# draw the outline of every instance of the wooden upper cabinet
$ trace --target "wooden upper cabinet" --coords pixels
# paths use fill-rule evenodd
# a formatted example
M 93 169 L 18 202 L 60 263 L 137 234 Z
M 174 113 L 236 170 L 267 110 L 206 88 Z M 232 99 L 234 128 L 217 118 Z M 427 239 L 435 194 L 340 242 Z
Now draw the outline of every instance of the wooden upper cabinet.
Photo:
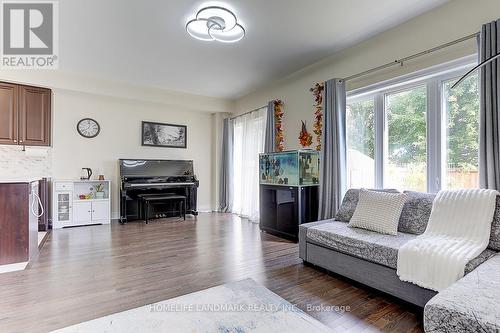
M 50 121 L 51 99 L 51 90 L 42 88 L 23 86 L 19 86 L 19 108 L 19 144 L 26 145 L 50 145 Z
M 0 144 L 36 145 L 41 146 L 49 146 L 51 135 L 51 90 L 49 89 L 0 82 Z
M 17 144 L 18 134 L 18 119 L 17 104 L 18 86 L 13 84 L 0 83 L 0 144 Z

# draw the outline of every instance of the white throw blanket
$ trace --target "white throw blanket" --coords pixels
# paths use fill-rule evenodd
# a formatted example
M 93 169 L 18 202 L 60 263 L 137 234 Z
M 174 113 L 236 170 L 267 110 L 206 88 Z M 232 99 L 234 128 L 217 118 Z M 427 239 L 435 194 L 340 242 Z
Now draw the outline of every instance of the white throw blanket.
M 414 283 L 424 288 L 441 291 L 463 277 L 466 264 L 487 248 L 489 241 L 491 226 L 498 192 L 493 190 L 472 189 L 474 190 L 452 190 L 439 192 L 434 201 L 429 221 L 425 233 L 408 242 L 399 249 L 398 254 L 397 273 L 401 280 Z

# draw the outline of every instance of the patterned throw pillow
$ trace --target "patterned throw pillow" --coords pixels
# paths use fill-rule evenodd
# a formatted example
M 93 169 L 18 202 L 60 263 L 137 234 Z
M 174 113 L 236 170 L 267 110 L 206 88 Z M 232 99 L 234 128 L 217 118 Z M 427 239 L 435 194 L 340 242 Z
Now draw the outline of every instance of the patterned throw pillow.
M 400 217 L 398 230 L 401 232 L 419 235 L 424 232 L 428 223 L 432 209 L 434 199 L 437 195 L 434 193 L 428 193 L 409 191 L 404 191 L 408 198 L 404 206 Z
M 343 199 L 342 203 L 337 212 L 334 219 L 337 221 L 345 222 L 349 222 L 353 215 L 356 208 L 358 202 L 359 194 L 360 189 L 349 189 L 346 193 Z M 395 193 L 401 193 L 395 189 L 370 189 L 370 191 L 384 192 Z
M 370 230 L 384 234 L 397 235 L 398 223 L 403 207 L 407 199 L 407 195 L 400 193 L 392 193 L 372 191 L 361 189 L 359 193 L 359 200 L 355 211 L 349 223 L 349 227 L 355 227 Z

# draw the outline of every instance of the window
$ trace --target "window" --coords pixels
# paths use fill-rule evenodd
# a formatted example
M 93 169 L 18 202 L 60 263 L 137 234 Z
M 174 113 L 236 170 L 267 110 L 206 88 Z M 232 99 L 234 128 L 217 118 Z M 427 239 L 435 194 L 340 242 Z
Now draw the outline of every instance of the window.
M 347 187 L 380 187 L 433 192 L 447 188 L 478 188 L 479 114 L 478 74 L 471 76 L 454 89 L 450 89 L 458 78 L 475 65 L 473 56 L 467 59 L 410 75 L 367 88 L 351 92 L 348 98 L 346 111 L 347 129 Z
M 366 99 L 351 103 L 347 107 L 346 113 L 347 123 L 347 182 L 349 188 L 361 188 L 359 187 L 371 188 L 375 187 L 375 125 L 374 98 Z
M 427 138 L 426 134 L 427 130 L 426 122 L 427 94 L 425 86 L 419 86 L 411 89 L 386 95 L 385 100 L 385 110 L 387 126 L 388 130 L 386 162 L 385 167 L 384 187 L 402 189 L 422 191 L 426 191 L 427 185 L 426 171 L 427 163 Z
M 475 188 L 479 187 L 478 165 L 479 143 L 479 107 L 478 74 L 469 77 L 453 90 L 451 88 L 456 79 L 445 81 L 443 84 L 445 117 L 446 121 L 446 158 L 445 183 L 447 188 Z

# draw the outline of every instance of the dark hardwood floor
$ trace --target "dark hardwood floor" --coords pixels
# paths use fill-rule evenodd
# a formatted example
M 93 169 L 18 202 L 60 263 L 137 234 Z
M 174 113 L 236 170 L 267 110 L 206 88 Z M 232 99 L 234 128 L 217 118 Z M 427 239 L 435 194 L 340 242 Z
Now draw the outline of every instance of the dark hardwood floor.
M 47 239 L 37 260 L 25 271 L 0 274 L 0 332 L 44 332 L 113 313 L 160 301 L 240 279 L 252 278 L 338 332 L 422 332 L 422 324 L 420 311 L 371 290 L 304 264 L 298 257 L 298 245 L 261 232 L 256 225 L 228 214 L 207 214 L 182 221 L 178 219 L 153 220 L 149 225 L 139 222 L 132 222 L 126 225 L 94 226 L 56 230 Z M 328 306 L 349 307 L 347 311 L 332 311 Z

